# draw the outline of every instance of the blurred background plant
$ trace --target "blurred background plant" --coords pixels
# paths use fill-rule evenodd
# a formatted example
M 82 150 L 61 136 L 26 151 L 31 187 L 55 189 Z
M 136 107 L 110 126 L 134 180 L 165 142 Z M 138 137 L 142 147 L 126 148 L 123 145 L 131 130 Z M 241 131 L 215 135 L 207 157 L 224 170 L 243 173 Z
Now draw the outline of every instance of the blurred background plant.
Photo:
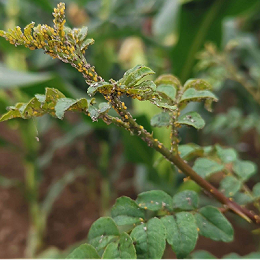
M 164 160 L 141 140 L 113 126 L 108 126 L 101 122 L 92 123 L 89 118 L 69 113 L 63 121 L 54 120 L 47 116 L 31 121 L 16 120 L 0 124 L 0 210 L 1 214 L 0 231 L 0 258 L 39 257 L 50 258 L 66 256 L 66 252 L 84 240 L 93 221 L 106 214 L 117 197 L 124 195 L 135 198 L 137 193 L 153 189 L 161 189 L 172 195 L 179 191 L 187 189 L 201 191 L 193 181 L 183 181 L 183 176 L 170 163 Z M 198 103 L 189 105 L 189 110 L 199 110 L 208 124 L 203 132 L 188 128 L 181 129 L 182 144 L 194 142 L 200 145 L 211 145 L 217 143 L 235 148 L 243 159 L 254 161 L 259 167 L 260 141 L 259 109 L 260 105 L 260 58 L 259 39 L 260 3 L 256 0 L 128 0 L 64 0 L 67 6 L 67 22 L 72 27 L 89 26 L 89 37 L 96 39 L 88 54 L 88 60 L 105 79 L 119 79 L 126 70 L 138 64 L 145 64 L 152 68 L 157 74 L 172 73 L 185 82 L 189 77 L 203 77 L 213 84 L 214 90 L 220 101 L 214 106 L 213 114 L 206 112 Z M 0 114 L 4 113 L 6 107 L 23 100 L 27 101 L 37 93 L 43 93 L 46 86 L 57 88 L 69 97 L 76 98 L 86 96 L 86 84 L 80 74 L 70 66 L 49 57 L 40 51 L 31 52 L 22 47 L 15 48 L 0 37 Z M 22 27 L 31 22 L 52 24 L 51 13 L 58 0 L 0 0 L 0 29 L 14 28 L 18 24 Z M 205 238 L 200 238 L 197 248 L 207 250 L 219 257 L 231 252 L 236 252 L 242 255 L 259 250 L 259 235 L 250 233 L 252 227 L 230 214 L 230 220 L 235 226 L 235 242 L 228 244 L 210 241 Z M 148 102 L 131 101 L 126 98 L 125 102 L 140 123 L 162 141 L 167 143 L 170 129 L 151 129 L 149 121 L 159 110 Z M 204 204 L 215 203 L 201 192 L 201 199 Z M 258 173 L 253 181 L 247 183 L 250 188 L 260 179 Z M 175 257 L 166 251 L 165 257 Z M 215 175 L 213 181 L 220 182 Z

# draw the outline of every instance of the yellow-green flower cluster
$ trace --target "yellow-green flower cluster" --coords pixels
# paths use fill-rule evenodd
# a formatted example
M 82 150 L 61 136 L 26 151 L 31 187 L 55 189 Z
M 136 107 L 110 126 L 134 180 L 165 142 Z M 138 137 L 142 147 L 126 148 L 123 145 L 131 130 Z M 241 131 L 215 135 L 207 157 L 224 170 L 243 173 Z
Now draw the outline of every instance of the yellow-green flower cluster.
M 70 63 L 74 67 L 80 72 L 82 73 L 87 83 L 102 81 L 101 77 L 97 75 L 94 68 L 89 65 L 84 57 L 85 51 L 89 45 L 94 43 L 94 39 L 87 39 L 87 30 L 86 26 L 81 29 L 71 29 L 64 26 L 66 21 L 65 18 L 65 4 L 60 2 L 54 10 L 53 14 L 54 18 L 53 20 L 54 24 L 53 28 L 45 24 L 43 25 L 39 24 L 36 27 L 34 21 L 25 27 L 23 33 L 19 26 L 13 29 L 10 29 L 6 32 L 0 30 L 0 36 L 3 37 L 12 44 L 16 46 L 21 45 L 32 50 L 38 49 L 42 49 L 53 58 L 57 58 L 66 63 Z

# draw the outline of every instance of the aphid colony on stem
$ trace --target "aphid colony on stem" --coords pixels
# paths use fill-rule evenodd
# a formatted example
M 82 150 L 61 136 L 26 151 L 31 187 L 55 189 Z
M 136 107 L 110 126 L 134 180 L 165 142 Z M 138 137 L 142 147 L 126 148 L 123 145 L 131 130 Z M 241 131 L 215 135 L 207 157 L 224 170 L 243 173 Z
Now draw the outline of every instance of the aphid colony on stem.
M 51 27 L 45 24 L 34 27 L 35 23 L 33 22 L 26 26 L 23 33 L 19 26 L 13 29 L 9 29 L 8 32 L 0 31 L 0 35 L 16 46 L 21 45 L 32 50 L 38 49 L 42 49 L 53 58 L 57 58 L 66 63 L 70 63 L 74 67 L 83 75 L 87 82 L 93 82 L 102 81 L 102 79 L 95 71 L 94 67 L 89 64 L 84 57 L 85 51 L 89 45 L 94 43 L 94 39 L 88 39 L 86 40 L 87 28 L 85 27 L 81 29 L 71 29 L 63 25 L 66 23 L 65 16 L 65 3 L 61 3 L 54 9 L 53 16 L 54 28 Z

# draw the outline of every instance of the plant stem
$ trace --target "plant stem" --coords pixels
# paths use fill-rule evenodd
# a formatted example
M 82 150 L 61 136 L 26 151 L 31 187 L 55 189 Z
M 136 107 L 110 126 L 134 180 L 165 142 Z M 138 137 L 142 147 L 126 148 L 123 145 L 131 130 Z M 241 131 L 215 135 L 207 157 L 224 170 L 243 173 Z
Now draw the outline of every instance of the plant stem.
M 165 157 L 168 161 L 172 163 L 177 167 L 187 176 L 194 181 L 200 186 L 210 193 L 216 199 L 223 204 L 229 209 L 235 213 L 249 222 L 253 222 L 260 225 L 260 217 L 247 209 L 242 207 L 234 202 L 232 198 L 228 198 L 222 193 L 208 182 L 197 174 L 179 155 L 180 154 L 175 155 L 161 143 L 156 139 L 153 138 L 152 134 L 148 132 L 133 119 L 131 114 L 125 110 L 122 104 L 118 98 L 111 94 L 111 98 L 107 100 L 109 100 L 114 108 L 118 113 L 122 119 L 115 118 L 105 114 L 106 120 L 111 121 L 117 125 L 124 128 L 129 131 L 133 134 L 140 136 L 147 144 L 155 149 Z

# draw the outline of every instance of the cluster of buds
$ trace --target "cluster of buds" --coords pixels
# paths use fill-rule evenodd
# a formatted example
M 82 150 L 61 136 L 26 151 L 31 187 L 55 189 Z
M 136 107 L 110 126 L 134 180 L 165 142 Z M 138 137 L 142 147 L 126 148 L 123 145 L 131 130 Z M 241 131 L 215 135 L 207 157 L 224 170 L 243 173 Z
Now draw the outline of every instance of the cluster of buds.
M 42 49 L 53 58 L 57 58 L 66 63 L 70 63 L 74 67 L 80 72 L 89 84 L 96 82 L 102 81 L 102 79 L 95 71 L 94 67 L 89 64 L 84 57 L 85 51 L 88 47 L 90 45 L 94 43 L 94 39 L 87 39 L 87 27 L 83 27 L 82 29 L 71 29 L 64 26 L 66 21 L 65 18 L 65 4 L 60 2 L 54 10 L 53 14 L 54 18 L 53 20 L 54 24 L 53 28 L 45 24 L 43 25 L 39 24 L 36 27 L 34 21 L 25 27 L 23 33 L 19 26 L 13 29 L 9 29 L 8 32 L 2 31 L 0 29 L 0 36 L 3 37 L 12 44 L 16 46 L 21 45 L 32 50 L 38 49 Z

